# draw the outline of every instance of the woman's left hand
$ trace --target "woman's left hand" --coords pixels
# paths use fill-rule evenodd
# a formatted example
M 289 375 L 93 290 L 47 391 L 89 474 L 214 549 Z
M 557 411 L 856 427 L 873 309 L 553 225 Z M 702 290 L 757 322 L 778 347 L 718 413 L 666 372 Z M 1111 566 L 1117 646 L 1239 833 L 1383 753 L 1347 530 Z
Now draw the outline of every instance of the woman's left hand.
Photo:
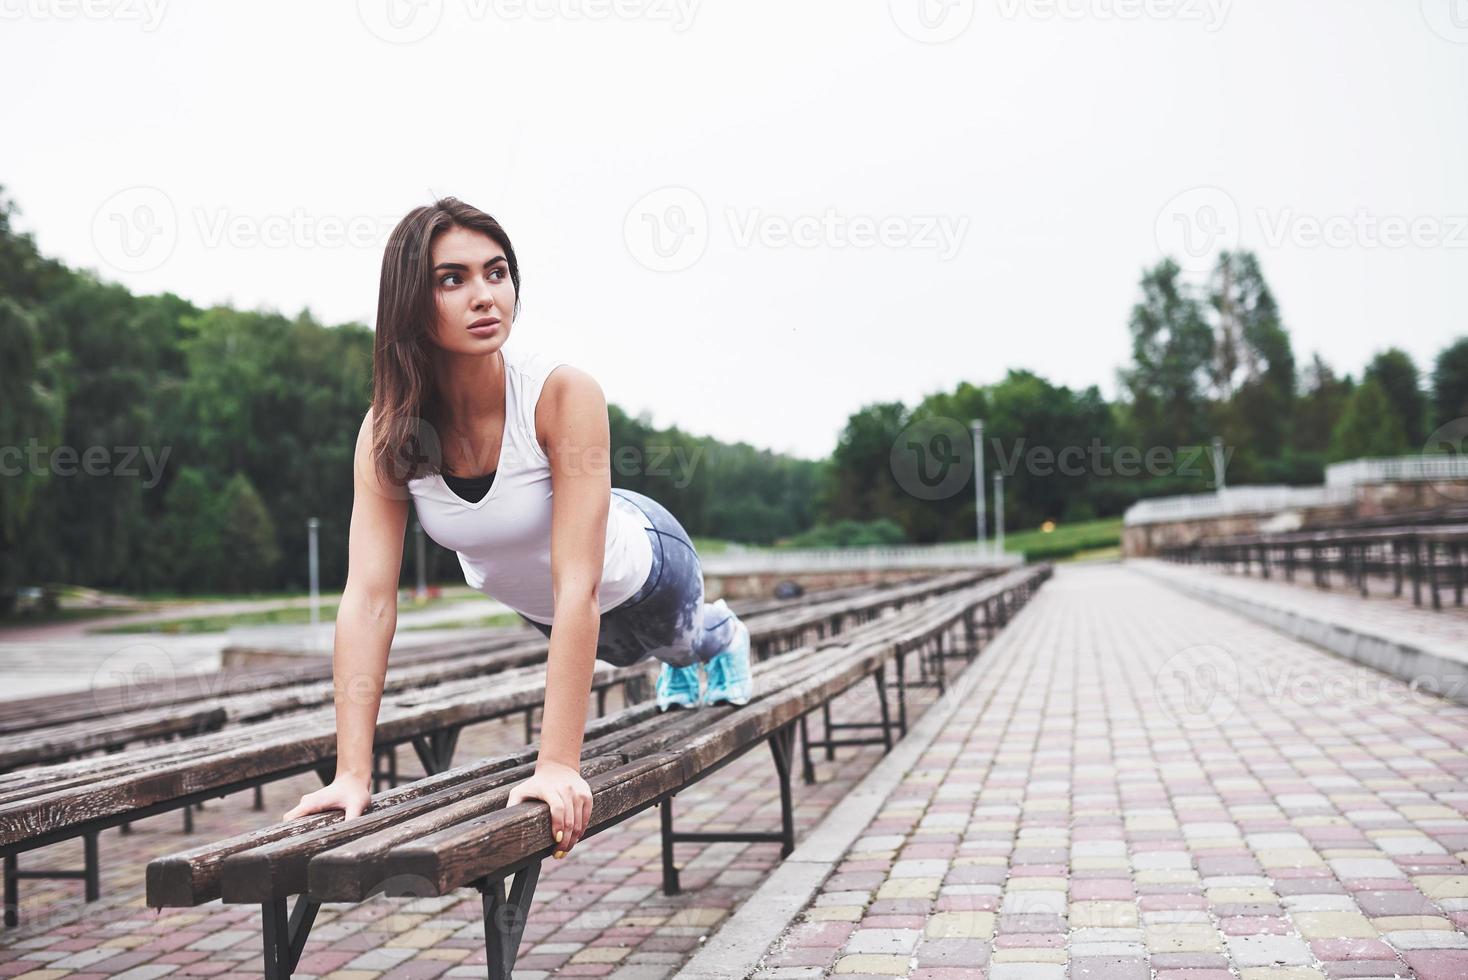
M 592 810 L 592 795 L 588 785 L 577 769 L 557 762 L 539 761 L 532 777 L 514 786 L 509 795 L 506 806 L 513 806 L 528 799 L 539 799 L 550 805 L 552 830 L 558 846 L 555 857 L 562 859 L 581 838 L 589 827 Z

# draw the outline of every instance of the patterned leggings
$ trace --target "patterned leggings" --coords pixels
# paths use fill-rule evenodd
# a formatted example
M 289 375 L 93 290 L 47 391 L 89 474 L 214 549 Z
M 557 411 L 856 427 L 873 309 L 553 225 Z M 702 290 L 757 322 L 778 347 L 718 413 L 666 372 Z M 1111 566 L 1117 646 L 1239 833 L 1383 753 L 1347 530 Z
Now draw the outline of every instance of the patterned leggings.
M 723 603 L 705 603 L 702 565 L 686 531 L 666 508 L 648 496 L 622 488 L 612 488 L 613 497 L 644 512 L 654 527 L 646 529 L 651 541 L 653 559 L 649 574 L 639 590 L 619 605 L 602 613 L 596 657 L 617 666 L 628 666 L 650 655 L 677 668 L 708 661 L 728 647 L 734 636 L 736 617 Z M 524 620 L 549 637 L 552 628 L 522 616 Z

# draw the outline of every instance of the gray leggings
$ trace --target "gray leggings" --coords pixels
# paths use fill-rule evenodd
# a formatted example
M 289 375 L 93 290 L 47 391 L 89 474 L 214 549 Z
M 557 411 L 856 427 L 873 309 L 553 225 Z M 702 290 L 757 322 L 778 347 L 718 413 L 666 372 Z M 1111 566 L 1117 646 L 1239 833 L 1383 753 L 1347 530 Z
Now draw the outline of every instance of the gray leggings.
M 646 529 L 651 540 L 653 560 L 648 576 L 636 593 L 601 615 L 597 658 L 617 666 L 629 666 L 649 655 L 678 668 L 709 660 L 728 647 L 734 636 L 736 616 L 721 605 L 705 603 L 701 563 L 686 531 L 666 508 L 648 496 L 620 487 L 610 491 L 643 511 L 654 527 Z M 549 637 L 552 628 L 522 616 L 525 621 Z

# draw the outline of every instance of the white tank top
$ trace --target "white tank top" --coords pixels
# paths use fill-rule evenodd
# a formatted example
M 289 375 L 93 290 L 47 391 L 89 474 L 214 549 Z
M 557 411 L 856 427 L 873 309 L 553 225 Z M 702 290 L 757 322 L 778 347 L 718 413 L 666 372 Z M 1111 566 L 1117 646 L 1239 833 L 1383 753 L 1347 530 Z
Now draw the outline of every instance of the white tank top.
M 505 426 L 500 458 L 491 487 L 482 499 L 472 503 L 455 494 L 438 474 L 408 481 L 419 521 L 431 539 L 457 552 L 467 584 L 540 623 L 551 624 L 554 612 L 550 555 L 552 516 L 552 488 L 550 461 L 535 436 L 535 408 L 548 374 L 564 361 L 544 355 L 501 348 L 505 364 Z M 652 566 L 651 544 L 645 528 L 652 526 L 640 508 L 614 493 L 610 497 L 599 608 L 604 613 L 632 596 L 644 582 Z

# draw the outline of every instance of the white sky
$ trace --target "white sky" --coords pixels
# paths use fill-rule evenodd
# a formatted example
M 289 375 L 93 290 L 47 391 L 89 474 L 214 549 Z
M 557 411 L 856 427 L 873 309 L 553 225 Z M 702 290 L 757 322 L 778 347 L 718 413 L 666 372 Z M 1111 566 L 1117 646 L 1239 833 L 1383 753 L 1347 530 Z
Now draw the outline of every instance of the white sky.
M 1141 271 L 1171 248 L 1181 261 L 1233 240 L 1259 252 L 1302 363 L 1317 349 L 1339 370 L 1356 373 L 1375 351 L 1396 343 L 1428 370 L 1438 350 L 1468 330 L 1468 3 L 1458 0 L 968 0 L 845 0 L 458 0 L 211 3 L 149 0 L 0 0 L 0 120 L 5 138 L 0 179 L 44 251 L 144 292 L 173 291 L 198 303 L 310 311 L 327 322 L 372 321 L 383 239 L 403 212 L 449 193 L 499 216 L 521 253 L 525 307 L 509 343 L 553 351 L 596 374 L 610 400 L 663 424 L 815 458 L 829 452 L 848 414 L 863 404 L 997 380 L 1011 366 L 1115 395 L 1115 369 L 1129 358 L 1126 321 Z M 804 246 L 779 241 L 781 223 L 820 221 L 829 209 L 842 223 L 891 219 L 886 241 L 859 247 L 845 230 Z M 1332 245 L 1311 239 L 1313 221 L 1344 237 Z M 930 226 L 961 234 L 948 255 Z M 1413 241 L 1380 245 L 1398 223 Z M 354 243 L 330 237 L 350 221 Z

